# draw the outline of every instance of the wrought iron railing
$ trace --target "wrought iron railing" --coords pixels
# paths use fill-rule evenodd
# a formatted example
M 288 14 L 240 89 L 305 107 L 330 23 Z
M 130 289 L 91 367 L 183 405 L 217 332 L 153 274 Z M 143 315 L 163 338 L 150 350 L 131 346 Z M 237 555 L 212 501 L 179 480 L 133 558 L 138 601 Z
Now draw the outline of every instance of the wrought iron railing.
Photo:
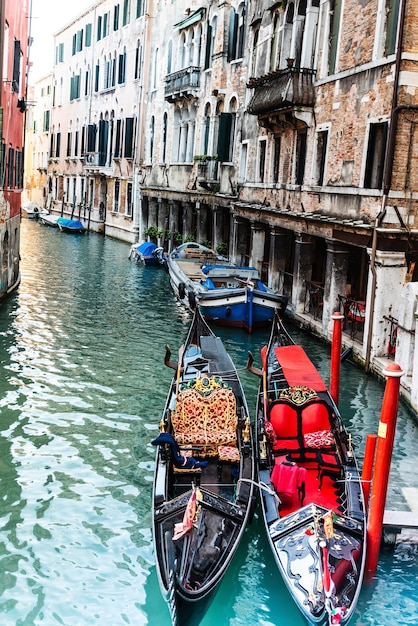
M 322 282 L 314 281 L 305 281 L 305 286 L 306 284 L 304 314 L 312 315 L 314 319 L 322 319 L 323 306 L 324 298 L 324 285 Z

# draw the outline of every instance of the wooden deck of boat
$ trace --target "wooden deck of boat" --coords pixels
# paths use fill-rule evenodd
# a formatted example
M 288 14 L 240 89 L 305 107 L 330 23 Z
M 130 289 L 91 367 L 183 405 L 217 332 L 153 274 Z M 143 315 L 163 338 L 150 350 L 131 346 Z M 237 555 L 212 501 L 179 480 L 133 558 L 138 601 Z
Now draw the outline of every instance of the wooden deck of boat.
M 205 277 L 201 270 L 201 266 L 203 262 L 200 258 L 195 260 L 178 260 L 177 262 L 182 271 L 192 280 L 199 280 Z

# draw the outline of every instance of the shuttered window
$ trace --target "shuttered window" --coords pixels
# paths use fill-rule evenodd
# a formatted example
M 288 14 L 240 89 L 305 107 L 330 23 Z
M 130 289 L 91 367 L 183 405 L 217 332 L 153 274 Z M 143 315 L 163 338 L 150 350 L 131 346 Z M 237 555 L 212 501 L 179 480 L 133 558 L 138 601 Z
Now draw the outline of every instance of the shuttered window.
M 133 150 L 134 140 L 133 142 L 134 134 L 134 118 L 126 118 L 125 135 L 125 139 L 124 158 L 133 158 Z

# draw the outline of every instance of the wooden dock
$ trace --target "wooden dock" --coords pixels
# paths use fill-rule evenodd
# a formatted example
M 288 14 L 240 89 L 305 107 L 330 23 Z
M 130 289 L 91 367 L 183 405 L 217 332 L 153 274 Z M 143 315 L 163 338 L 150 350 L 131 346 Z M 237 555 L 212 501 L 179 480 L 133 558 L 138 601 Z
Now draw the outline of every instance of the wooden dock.
M 386 543 L 400 543 L 398 542 L 418 543 L 418 512 L 414 511 L 399 511 L 385 510 L 383 522 L 383 541 Z

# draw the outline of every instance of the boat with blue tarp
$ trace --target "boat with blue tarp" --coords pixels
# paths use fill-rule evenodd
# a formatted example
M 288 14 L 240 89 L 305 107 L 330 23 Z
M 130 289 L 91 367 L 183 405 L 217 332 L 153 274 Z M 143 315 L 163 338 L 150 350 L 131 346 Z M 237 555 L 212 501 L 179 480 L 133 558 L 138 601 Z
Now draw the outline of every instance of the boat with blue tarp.
M 163 266 L 165 261 L 165 254 L 163 248 L 152 242 L 144 242 L 140 244 L 136 243 L 131 246 L 130 259 L 135 262 L 148 266 Z
M 86 228 L 83 223 L 79 220 L 69 219 L 62 217 L 58 217 L 57 222 L 58 228 L 62 231 L 68 233 L 82 234 L 86 232 Z

